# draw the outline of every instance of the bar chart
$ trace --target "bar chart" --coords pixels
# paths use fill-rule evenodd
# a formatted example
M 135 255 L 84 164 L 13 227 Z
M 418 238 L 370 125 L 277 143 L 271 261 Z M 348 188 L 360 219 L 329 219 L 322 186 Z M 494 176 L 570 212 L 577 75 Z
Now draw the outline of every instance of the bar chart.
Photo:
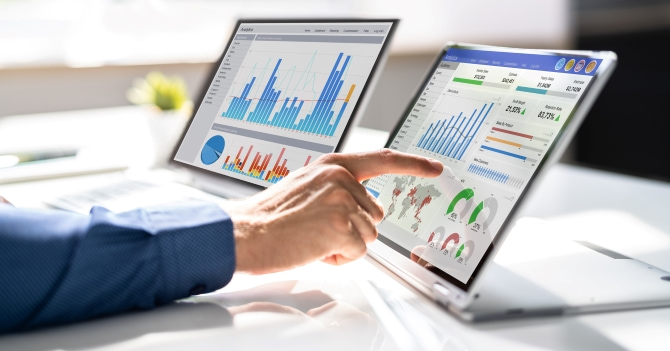
M 514 159 L 522 162 L 527 165 L 534 166 L 545 152 L 555 133 L 548 129 L 526 124 L 516 123 L 513 128 L 509 127 L 492 127 L 488 135 L 484 139 L 480 149 L 484 152 L 494 155 L 502 156 L 505 159 Z
M 417 143 L 416 147 L 454 159 L 461 160 L 485 121 L 489 115 L 494 104 L 492 103 L 485 103 L 480 108 L 476 108 L 470 113 L 461 112 L 457 115 L 453 115 L 449 117 L 440 119 L 430 124 Z
M 278 73 L 283 62 L 282 57 L 277 60 L 260 96 L 256 98 L 249 96 L 259 78 L 255 75 L 246 83 L 238 96 L 233 96 L 229 107 L 220 116 L 236 120 L 243 120 L 247 122 L 325 136 L 333 136 L 345 113 L 356 88 L 356 84 L 347 84 L 347 88 L 343 90 L 345 86 L 345 75 L 352 61 L 352 56 L 340 52 L 331 68 L 330 73 L 324 85 L 319 90 L 318 98 L 307 98 L 295 95 L 291 96 L 284 90 L 277 88 L 279 77 Z M 303 80 L 309 82 L 314 82 L 316 76 L 312 74 Z M 310 112 L 300 114 L 308 104 L 312 108 Z M 314 60 L 308 66 L 300 71 L 309 72 Z M 296 68 L 290 68 L 285 72 L 295 72 Z
M 250 145 L 245 153 L 245 147 L 241 145 L 235 156 L 229 155 L 225 158 L 222 169 L 244 176 L 275 184 L 288 175 L 290 171 L 287 165 L 288 160 L 285 156 L 286 148 L 282 148 L 273 165 L 272 168 L 268 168 L 273 158 L 273 154 L 256 151 L 253 157 L 251 156 L 255 145 Z M 309 155 L 302 166 L 308 165 L 313 156 Z
M 483 166 L 476 164 L 470 164 L 466 171 L 473 174 L 495 181 L 504 184 L 511 186 L 515 188 L 521 188 L 525 183 L 523 179 L 524 178 L 512 176 L 506 172 L 499 171 L 492 168 Z

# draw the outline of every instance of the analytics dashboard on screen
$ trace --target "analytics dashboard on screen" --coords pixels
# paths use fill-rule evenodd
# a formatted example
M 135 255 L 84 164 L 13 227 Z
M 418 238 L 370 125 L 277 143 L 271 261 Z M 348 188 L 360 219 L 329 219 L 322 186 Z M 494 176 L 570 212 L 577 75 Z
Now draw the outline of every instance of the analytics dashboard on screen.
M 336 150 L 349 126 L 390 35 L 394 21 L 366 21 L 316 22 L 311 23 L 279 22 L 264 23 L 260 22 L 240 23 L 220 63 L 217 71 L 176 153 L 176 161 L 263 186 L 268 186 L 281 180 L 291 172 L 310 163 L 319 156 Z

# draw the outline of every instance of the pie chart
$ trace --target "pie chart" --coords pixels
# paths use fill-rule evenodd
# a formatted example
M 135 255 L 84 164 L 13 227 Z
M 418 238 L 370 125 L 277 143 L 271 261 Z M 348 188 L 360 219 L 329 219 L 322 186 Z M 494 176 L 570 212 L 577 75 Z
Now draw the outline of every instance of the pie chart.
M 217 135 L 210 138 L 205 144 L 201 152 L 201 160 L 205 165 L 210 165 L 217 161 L 221 156 L 225 146 L 225 139 L 221 136 Z

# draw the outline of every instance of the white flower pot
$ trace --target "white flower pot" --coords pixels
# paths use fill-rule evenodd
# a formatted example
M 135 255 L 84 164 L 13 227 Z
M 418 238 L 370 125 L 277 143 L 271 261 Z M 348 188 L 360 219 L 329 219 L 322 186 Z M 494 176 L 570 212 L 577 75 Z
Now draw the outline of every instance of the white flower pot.
M 186 111 L 180 110 L 176 110 L 162 111 L 154 108 L 147 116 L 147 125 L 151 138 L 153 150 L 153 156 L 152 168 L 161 167 L 166 165 L 169 161 L 173 153 L 182 134 L 189 116 Z

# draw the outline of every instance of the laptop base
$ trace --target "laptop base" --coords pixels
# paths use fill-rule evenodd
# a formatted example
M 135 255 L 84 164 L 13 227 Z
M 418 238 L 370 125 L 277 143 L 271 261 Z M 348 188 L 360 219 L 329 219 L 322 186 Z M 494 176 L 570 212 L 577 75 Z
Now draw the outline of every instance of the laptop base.
M 526 218 L 518 222 L 495 262 L 491 264 L 483 278 L 482 284 L 472 304 L 463 310 L 458 310 L 450 306 L 450 310 L 463 319 L 476 322 L 514 318 L 563 315 L 656 307 L 670 306 L 670 273 L 649 264 L 589 242 L 572 240 L 551 231 L 549 223 L 536 219 Z

